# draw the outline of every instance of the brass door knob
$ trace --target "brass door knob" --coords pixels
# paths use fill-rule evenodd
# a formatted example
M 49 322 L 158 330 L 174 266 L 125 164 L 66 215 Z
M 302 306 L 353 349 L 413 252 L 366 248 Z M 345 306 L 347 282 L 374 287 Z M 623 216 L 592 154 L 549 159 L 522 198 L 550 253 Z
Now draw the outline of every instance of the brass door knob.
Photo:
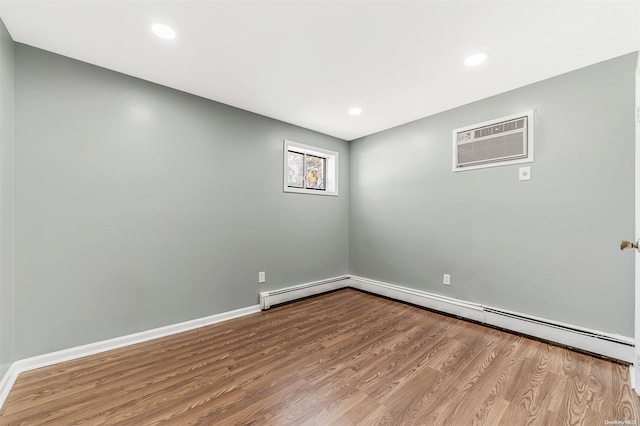
M 639 243 L 638 241 L 634 242 L 626 241 L 627 240 L 622 240 L 620 244 L 620 249 L 623 250 L 628 249 L 632 249 L 634 248 L 640 252 Z

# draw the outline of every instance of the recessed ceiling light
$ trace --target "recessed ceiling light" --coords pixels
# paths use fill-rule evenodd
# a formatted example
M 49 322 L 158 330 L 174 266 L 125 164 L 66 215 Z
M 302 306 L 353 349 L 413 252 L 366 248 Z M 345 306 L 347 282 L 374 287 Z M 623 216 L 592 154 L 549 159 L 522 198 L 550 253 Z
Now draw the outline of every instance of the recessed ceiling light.
M 360 108 L 355 107 L 350 109 L 348 111 L 350 115 L 358 115 L 362 113 L 362 109 Z
M 483 53 L 478 53 L 468 57 L 465 61 L 465 65 L 469 66 L 473 66 L 477 65 L 481 63 L 487 58 L 487 54 Z
M 152 30 L 158 37 L 169 40 L 175 38 L 176 34 L 174 30 L 168 26 L 161 24 L 157 23 L 152 26 Z

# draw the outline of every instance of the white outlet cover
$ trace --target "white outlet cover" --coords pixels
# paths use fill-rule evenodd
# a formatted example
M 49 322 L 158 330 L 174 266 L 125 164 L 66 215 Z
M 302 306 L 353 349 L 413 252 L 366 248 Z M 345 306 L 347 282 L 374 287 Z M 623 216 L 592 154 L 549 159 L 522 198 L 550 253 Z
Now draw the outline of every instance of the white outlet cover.
M 530 180 L 531 178 L 531 173 L 530 166 L 525 166 L 527 167 L 520 167 L 519 170 L 519 180 L 523 181 L 524 180 Z

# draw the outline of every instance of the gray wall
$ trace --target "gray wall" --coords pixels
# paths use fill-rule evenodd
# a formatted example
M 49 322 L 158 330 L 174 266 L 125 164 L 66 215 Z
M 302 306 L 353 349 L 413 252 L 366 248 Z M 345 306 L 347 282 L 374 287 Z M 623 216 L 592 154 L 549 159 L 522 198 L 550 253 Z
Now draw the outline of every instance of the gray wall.
M 0 295 L 0 357 L 1 363 L 256 304 L 257 292 L 349 273 L 609 332 L 633 336 L 633 254 L 618 251 L 617 241 L 634 236 L 633 188 L 634 152 L 634 54 L 618 58 L 358 140 L 350 143 L 16 43 L 13 77 L 14 46 L 5 30 L 0 27 L 1 141 L 0 237 L 2 244 Z M 532 108 L 536 109 L 536 157 L 530 182 L 518 182 L 516 166 L 451 173 L 451 129 Z M 340 152 L 340 197 L 327 197 L 282 193 L 282 139 L 323 147 Z M 13 149 L 13 82 L 15 77 L 15 153 Z M 443 272 L 453 275 L 451 287 L 441 285 Z M 15 296 L 11 265 L 15 232 Z M 257 285 L 257 272 L 267 272 L 267 284 Z
M 14 330 L 13 285 L 13 154 L 14 124 L 14 53 L 13 42 L 2 20 L 0 20 L 0 377 L 14 360 L 14 347 L 13 334 Z
M 347 142 L 16 43 L 15 52 L 15 176 L 16 291 L 15 298 L 16 358 L 22 358 L 257 304 L 259 291 L 348 274 L 349 148 Z M 282 193 L 283 138 L 340 152 L 340 197 Z M 257 280 L 258 271 L 266 271 L 267 283 L 259 287 Z
M 350 270 L 352 274 L 603 331 L 633 336 L 634 283 L 633 252 L 619 252 L 619 239 L 634 239 L 634 73 L 637 54 L 630 54 L 351 142 Z M 532 181 L 518 182 L 518 165 L 455 173 L 451 171 L 452 129 L 536 108 L 535 163 L 531 163 Z M 442 273 L 451 273 L 451 287 L 442 285 Z

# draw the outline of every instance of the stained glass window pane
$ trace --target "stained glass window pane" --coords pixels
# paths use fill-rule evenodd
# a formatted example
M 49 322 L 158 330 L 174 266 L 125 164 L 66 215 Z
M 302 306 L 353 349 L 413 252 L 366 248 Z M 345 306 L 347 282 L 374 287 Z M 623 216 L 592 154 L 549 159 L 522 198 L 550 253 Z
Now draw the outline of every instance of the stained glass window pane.
M 325 190 L 325 158 L 320 157 L 311 155 L 307 155 L 306 158 L 307 162 L 306 167 L 306 186 L 308 189 L 312 189 Z
M 287 184 L 289 187 L 304 188 L 304 154 L 288 151 L 288 165 Z

